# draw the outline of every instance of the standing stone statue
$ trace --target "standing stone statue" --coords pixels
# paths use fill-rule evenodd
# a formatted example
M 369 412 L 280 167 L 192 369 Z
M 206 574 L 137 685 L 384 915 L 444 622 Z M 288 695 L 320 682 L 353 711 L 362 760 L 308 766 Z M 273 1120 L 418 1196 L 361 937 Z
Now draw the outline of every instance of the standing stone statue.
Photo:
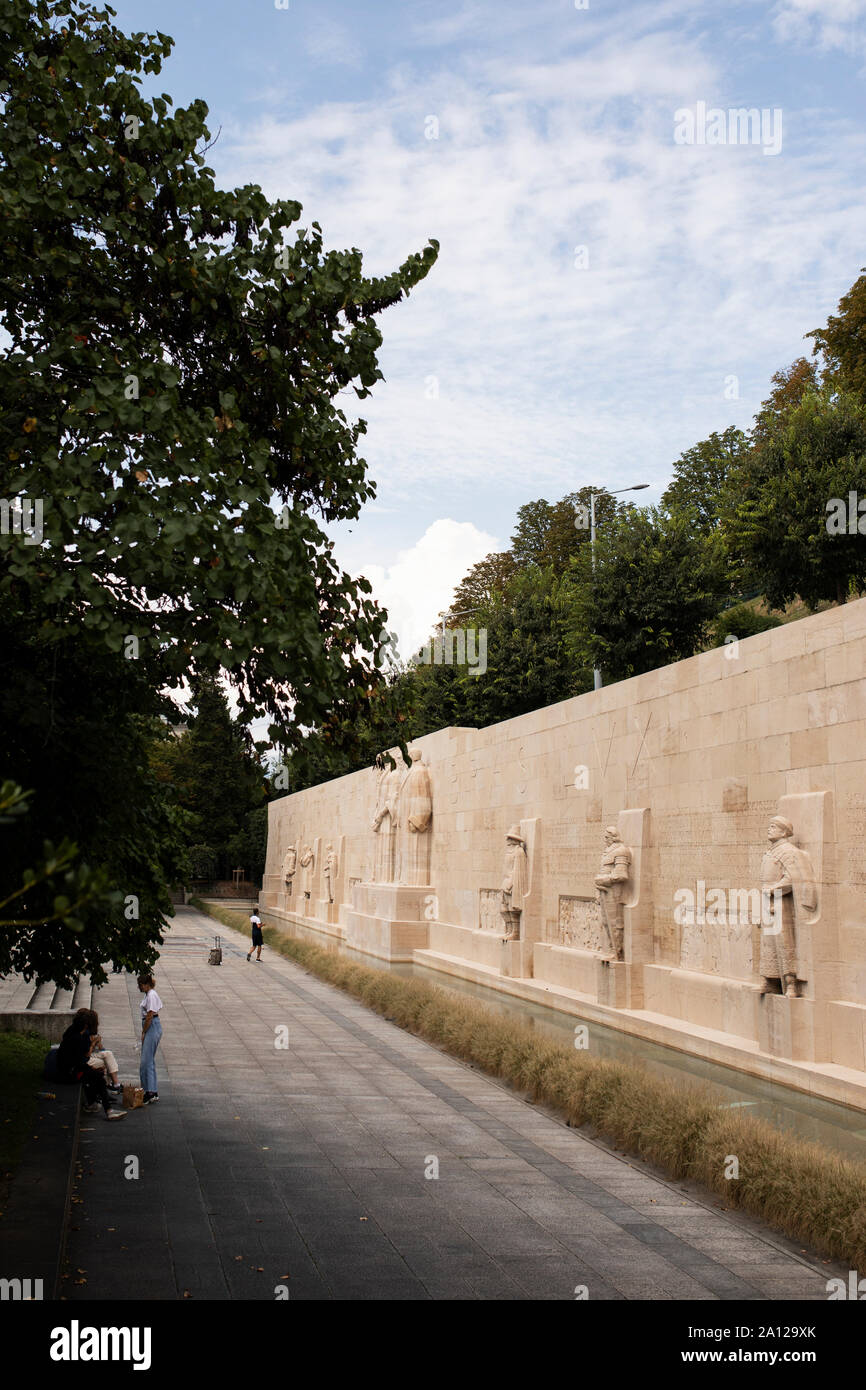
M 817 906 L 817 891 L 812 863 L 809 854 L 794 844 L 792 823 L 778 815 L 770 821 L 767 834 L 770 847 L 763 856 L 761 869 L 762 891 L 762 918 L 759 971 L 764 978 L 761 994 L 784 994 L 790 998 L 799 997 L 802 980 L 798 955 L 804 914 Z
M 291 894 L 293 890 L 293 879 L 296 871 L 297 863 L 297 853 L 295 848 L 292 844 L 288 849 L 284 857 L 282 868 L 282 877 L 287 886 L 288 893 Z
M 384 755 L 380 755 L 377 761 L 378 768 L 376 809 L 372 823 L 372 828 L 376 835 L 376 843 L 373 881 L 379 883 L 391 883 L 394 879 L 394 856 L 397 827 L 397 804 L 402 776 L 396 762 L 392 768 L 384 760 Z
M 421 749 L 413 749 L 410 753 L 412 764 L 401 790 L 401 806 L 405 807 L 406 825 L 408 836 L 405 848 L 405 862 L 401 866 L 401 881 L 409 885 L 428 885 L 430 876 L 430 830 L 433 806 L 432 797 L 432 783 L 429 769 L 422 759 Z
M 338 857 L 332 844 L 328 843 L 323 866 L 323 876 L 325 889 L 328 902 L 334 902 L 334 892 L 338 870 Z
M 631 875 L 632 851 L 622 842 L 618 828 L 610 825 L 605 831 L 605 849 L 602 856 L 599 872 L 594 881 L 597 888 L 602 917 L 614 959 L 621 962 L 624 958 L 624 904 L 628 894 L 628 885 Z
M 525 844 L 519 825 L 513 825 L 507 833 L 503 869 L 501 911 L 506 930 L 505 940 L 519 940 L 523 905 L 528 889 L 528 863 Z
M 304 872 L 302 877 L 303 895 L 306 899 L 311 897 L 311 884 L 314 862 L 314 851 L 310 845 L 305 845 L 300 858 L 300 864 Z

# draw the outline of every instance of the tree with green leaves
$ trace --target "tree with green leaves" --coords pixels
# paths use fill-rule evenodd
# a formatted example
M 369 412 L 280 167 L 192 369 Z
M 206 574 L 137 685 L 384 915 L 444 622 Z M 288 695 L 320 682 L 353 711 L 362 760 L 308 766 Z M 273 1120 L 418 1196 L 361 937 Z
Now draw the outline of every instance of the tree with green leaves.
M 685 450 L 674 465 L 674 477 L 662 496 L 661 504 L 667 511 L 684 510 L 692 512 L 701 530 L 709 531 L 719 525 L 723 508 L 723 501 L 732 469 L 750 445 L 747 436 L 737 427 L 730 426 L 721 433 L 713 432 L 708 438 Z
M 521 570 L 531 566 L 541 568 L 552 567 L 556 573 L 563 573 L 590 539 L 591 494 L 595 492 L 595 513 L 597 525 L 602 525 L 618 513 L 620 505 L 612 495 L 604 490 L 586 486 L 566 495 L 553 505 L 540 498 L 518 508 L 516 529 L 511 539 L 510 553 L 517 568 Z
M 226 877 L 237 865 L 231 862 L 238 852 L 238 838 L 245 840 L 250 814 L 265 803 L 268 793 L 264 771 L 255 754 L 248 729 L 232 719 L 226 694 L 215 678 L 201 677 L 192 692 L 193 711 L 185 728 L 156 744 L 152 760 L 157 775 L 168 796 L 188 814 L 187 842 L 190 848 L 208 845 L 214 854 L 214 877 Z
M 852 589 L 861 593 L 866 587 L 866 550 L 856 514 L 853 532 L 849 528 L 849 492 L 862 497 L 866 488 L 866 403 L 854 396 L 828 388 L 808 392 L 764 431 L 760 442 L 741 461 L 732 482 L 733 505 L 725 521 L 725 536 L 729 552 L 739 561 L 744 582 L 759 585 L 771 607 L 780 608 L 799 596 L 811 608 L 824 601 L 844 603 Z M 844 508 L 846 525 L 838 525 L 838 512 Z
M 507 597 L 482 616 L 486 627 L 487 671 L 476 676 L 470 667 L 458 668 L 457 679 L 462 690 L 465 714 L 454 721 L 482 727 L 558 702 L 592 687 L 592 672 L 588 660 L 577 657 L 573 617 L 573 591 L 571 573 L 558 574 L 551 568 L 544 569 L 532 567 L 519 574 L 510 588 Z
M 151 945 L 171 907 L 168 886 L 183 879 L 186 823 L 182 812 L 164 797 L 148 760 L 164 701 L 150 689 L 143 667 L 106 649 L 91 633 L 43 638 L 42 631 L 0 615 L 0 638 L 10 678 L 0 682 L 0 725 L 4 732 L 3 761 L 11 780 L 32 793 L 27 812 L 0 828 L 0 900 L 14 899 L 13 921 L 0 931 L 0 975 L 12 970 L 68 986 L 79 974 L 103 983 L 105 962 L 137 971 L 156 957 Z
M 505 593 L 518 568 L 511 551 L 490 554 L 472 566 L 456 589 L 450 608 L 451 613 L 460 614 L 486 606 Z M 462 620 L 455 617 L 451 622 L 456 625 Z
M 792 411 L 798 407 L 807 393 L 813 393 L 821 387 L 816 361 L 800 357 L 786 369 L 779 370 L 772 375 L 773 390 L 756 415 L 751 434 L 751 445 L 759 447 L 783 425 Z M 732 469 L 733 478 L 739 477 L 739 470 Z M 733 462 L 740 462 L 743 457 L 741 452 Z
M 580 558 L 574 620 L 578 631 L 585 634 L 593 664 L 602 670 L 606 682 L 624 679 L 693 655 L 704 644 L 710 621 L 718 611 L 726 590 L 726 576 L 719 538 L 704 533 L 694 512 L 629 506 L 597 533 L 594 571 L 589 556 Z
M 814 352 L 823 354 L 828 384 L 838 389 L 852 393 L 862 401 L 866 401 L 866 266 L 863 272 L 839 302 L 837 314 L 829 317 L 826 326 L 805 335 L 814 340 Z
M 105 872 L 95 873 L 87 866 L 77 862 L 78 846 L 66 837 L 57 848 L 50 840 L 43 841 L 43 855 L 34 866 L 23 870 L 18 886 L 6 885 L 5 896 L 0 902 L 0 928 L 36 929 L 59 923 L 74 931 L 80 929 L 79 913 L 86 905 L 98 902 L 109 909 L 119 895 L 110 895 Z M 31 793 L 8 779 L 0 785 L 0 828 L 21 824 L 31 810 Z M 22 900 L 26 897 L 32 914 L 34 900 L 38 894 L 43 900 L 35 915 L 23 915 Z
M 64 692 L 64 716 L 88 732 L 81 746 L 107 748 L 128 766 L 126 791 L 112 775 L 92 805 L 90 778 L 76 784 L 76 751 L 58 743 L 56 722 L 46 731 L 56 785 L 28 775 L 42 761 L 28 697 L 9 695 L 5 710 L 21 746 L 6 775 L 33 794 L 33 819 L 45 839 L 73 838 L 88 864 L 107 867 L 110 885 L 129 897 L 133 863 L 154 876 L 137 931 L 103 911 L 85 911 L 80 933 L 7 934 L 8 962 L 37 961 L 44 978 L 101 969 L 101 961 L 142 966 L 162 921 L 172 857 L 165 844 L 157 793 L 133 767 L 146 736 L 130 722 L 165 713 L 158 695 L 188 677 L 228 675 L 243 719 L 269 717 L 271 736 L 287 748 L 309 727 L 332 720 L 350 731 L 384 678 L 375 661 L 385 623 L 367 582 L 340 571 L 320 522 L 352 518 L 375 492 L 358 449 L 365 423 L 350 423 L 339 404 L 341 392 L 364 399 L 380 377 L 378 315 L 420 283 L 437 258 L 435 241 L 384 278 L 364 276 L 360 250 L 325 250 L 318 222 L 300 226 L 301 206 L 292 200 L 268 201 L 256 185 L 220 191 L 206 162 L 207 109 L 199 100 L 177 111 L 166 94 L 145 101 L 140 78 L 158 74 L 173 42 L 163 34 L 124 34 L 112 24 L 114 11 L 77 0 L 7 0 L 0 40 L 0 242 L 0 307 L 8 339 L 0 356 L 0 497 L 32 508 L 39 525 L 0 536 L 0 640 L 24 665 Z M 83 688 L 77 676 L 88 665 L 129 698 L 114 726 L 98 685 Z M 22 841 L 2 869 L 14 886 L 39 854 Z M 136 849 L 123 852 L 112 835 L 126 814 Z M 110 832 L 89 839 L 98 810 Z
M 270 203 L 254 184 L 227 193 L 216 188 L 203 151 L 210 139 L 203 102 L 172 113 L 169 97 L 142 98 L 138 73 L 158 73 L 172 43 L 165 35 L 122 35 L 104 11 L 76 0 L 10 0 L 0 50 L 6 79 L 0 184 L 4 252 L 0 296 L 10 343 L 0 363 L 3 494 L 44 500 L 44 544 L 6 547 L 0 595 L 55 630 L 73 622 L 119 652 L 132 637 L 160 686 L 197 671 L 230 673 L 243 716 L 270 715 L 281 735 L 369 687 L 382 621 L 366 582 L 341 573 L 318 522 L 355 518 L 374 490 L 356 450 L 364 422 L 349 424 L 336 398 L 347 390 L 363 400 L 379 378 L 377 313 L 398 301 L 425 276 L 436 257 L 435 244 L 383 279 L 364 278 L 360 251 L 325 251 L 318 223 L 296 229 L 302 207 L 287 199 Z

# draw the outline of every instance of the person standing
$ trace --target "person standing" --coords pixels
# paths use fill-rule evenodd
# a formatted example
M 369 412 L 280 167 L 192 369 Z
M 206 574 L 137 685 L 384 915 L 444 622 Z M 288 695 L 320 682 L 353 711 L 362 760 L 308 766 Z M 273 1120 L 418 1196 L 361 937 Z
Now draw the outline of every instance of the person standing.
M 162 1036 L 162 1029 L 160 1014 L 163 1004 L 155 989 L 155 980 L 152 974 L 144 974 L 137 978 L 138 987 L 144 998 L 141 1002 L 142 1028 L 141 1043 L 140 1081 L 144 1091 L 143 1104 L 148 1105 L 159 1100 L 155 1062 L 155 1054 Z
M 263 944 L 263 936 L 261 926 L 261 919 L 255 908 L 250 918 L 252 937 L 252 943 L 250 951 L 247 955 L 247 961 L 250 961 L 253 950 L 257 950 L 256 960 L 261 961 L 261 952 Z

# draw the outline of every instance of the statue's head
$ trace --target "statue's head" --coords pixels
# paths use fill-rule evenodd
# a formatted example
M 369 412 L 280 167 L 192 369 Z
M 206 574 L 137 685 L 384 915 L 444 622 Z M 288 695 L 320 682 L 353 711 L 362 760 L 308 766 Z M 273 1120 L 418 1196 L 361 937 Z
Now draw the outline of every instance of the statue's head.
M 507 833 L 506 838 L 507 841 L 523 844 L 524 842 L 519 825 L 516 824 L 511 827 Z
M 771 819 L 768 828 L 768 838 L 771 842 L 775 842 L 783 838 L 790 838 L 793 834 L 793 826 L 791 822 L 780 816 Z
M 413 762 L 417 762 L 421 759 L 422 753 L 420 749 L 415 748 L 410 750 L 410 756 Z
M 604 833 L 605 844 L 609 846 L 620 841 L 620 834 L 618 828 L 614 826 L 608 826 Z

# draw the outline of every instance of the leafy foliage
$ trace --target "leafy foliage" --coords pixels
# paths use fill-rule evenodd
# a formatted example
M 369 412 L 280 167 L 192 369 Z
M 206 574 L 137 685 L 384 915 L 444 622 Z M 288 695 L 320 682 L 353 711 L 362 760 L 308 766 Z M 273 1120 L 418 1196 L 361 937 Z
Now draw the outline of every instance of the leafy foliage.
M 167 796 L 186 813 L 188 850 L 196 849 L 197 869 L 203 868 L 201 860 L 208 859 L 209 873 L 197 876 L 226 877 L 237 865 L 238 855 L 245 848 L 249 815 L 266 802 L 267 791 L 263 769 L 254 753 L 249 732 L 231 717 L 225 692 L 212 677 L 202 677 L 193 693 L 194 713 L 186 727 L 162 735 L 151 751 L 154 769 Z M 250 872 L 250 864 L 240 864 Z
M 4 495 L 44 498 L 45 545 L 16 545 L 0 571 L 0 596 L 55 630 L 71 622 L 118 652 L 132 634 L 159 684 L 170 685 L 192 670 L 231 673 L 243 715 L 270 714 L 284 739 L 340 702 L 360 701 L 376 675 L 371 658 L 383 623 L 366 582 L 341 573 L 313 513 L 329 521 L 355 517 L 374 491 L 355 449 L 365 424 L 348 422 L 335 397 L 347 388 L 363 399 L 381 375 L 375 356 L 382 339 L 374 317 L 422 279 L 436 258 L 435 243 L 386 278 L 364 278 L 359 250 L 325 252 L 318 223 L 296 230 L 302 207 L 291 200 L 269 203 L 258 186 L 218 191 L 201 149 L 209 140 L 203 102 L 172 112 L 170 97 L 143 100 L 137 74 L 158 72 L 172 42 L 165 35 L 120 34 L 105 11 L 74 0 L 11 0 L 0 46 L 0 65 L 7 79 L 0 192 L 3 250 L 0 299 L 11 344 L 0 365 L 0 478 Z M 276 526 L 270 501 L 275 494 L 284 506 Z
M 385 622 L 366 581 L 341 572 L 320 523 L 354 517 L 375 492 L 357 448 L 365 427 L 340 409 L 340 393 L 364 399 L 380 378 L 378 315 L 420 283 L 436 259 L 436 242 L 381 279 L 364 276 L 360 250 L 326 251 L 318 222 L 300 226 L 301 206 L 292 200 L 268 201 L 256 185 L 221 191 L 205 161 L 207 109 L 200 100 L 177 110 L 167 94 L 144 100 L 141 77 L 157 75 L 173 43 L 165 34 L 120 33 L 110 10 L 78 0 L 7 0 L 0 40 L 0 308 L 8 338 L 0 359 L 0 498 L 29 500 L 42 507 L 41 535 L 0 535 L 0 644 L 15 679 L 0 686 L 6 777 L 33 792 L 33 813 L 5 829 L 0 901 L 15 893 L 15 915 L 31 924 L 3 930 L 0 970 L 18 969 L 66 982 L 79 972 L 103 980 L 103 962 L 138 970 L 150 962 L 169 903 L 167 885 L 185 875 L 182 846 L 191 842 L 187 815 L 160 786 L 148 762 L 155 729 L 175 713 L 159 692 L 227 672 L 245 722 L 263 715 L 284 747 L 329 718 L 348 731 L 364 718 L 382 675 L 375 660 Z M 55 910 L 57 874 L 86 868 L 104 876 L 113 898 Z M 55 846 L 55 874 L 39 874 L 47 840 Z M 16 893 L 27 871 L 35 875 L 24 894 Z
M 668 513 L 659 508 L 629 508 L 598 533 L 594 574 L 585 560 L 582 584 L 578 591 L 578 623 L 588 637 L 589 650 L 607 681 L 624 679 L 692 655 L 704 642 L 709 622 L 718 610 L 726 589 L 725 567 L 717 539 L 704 534 L 694 513 L 683 511 Z
M 723 645 L 727 637 L 742 639 L 781 625 L 781 619 L 773 614 L 761 613 L 747 603 L 732 606 L 719 614 L 712 624 L 710 632 L 710 640 L 713 646 Z
M 724 525 L 730 551 L 742 559 L 744 582 L 759 585 L 772 608 L 781 608 L 799 595 L 811 608 L 825 600 L 844 602 L 851 587 L 861 593 L 866 586 L 866 549 L 860 534 L 836 534 L 828 529 L 828 504 L 833 498 L 847 502 L 849 491 L 866 492 L 866 405 L 853 396 L 826 389 L 804 393 L 801 402 L 783 414 L 742 461 L 732 482 L 734 502 Z
M 69 985 L 78 973 L 102 982 L 106 960 L 137 970 L 155 959 L 151 945 L 171 909 L 167 885 L 183 877 L 182 816 L 164 801 L 148 764 L 148 749 L 162 702 L 149 688 L 141 665 L 109 651 L 90 634 L 50 636 L 4 614 L 0 624 L 5 659 L 16 678 L 0 683 L 0 725 L 4 730 L 4 760 L 11 781 L 33 791 L 31 812 L 0 828 L 4 850 L 0 870 L 0 900 L 14 897 L 14 912 L 2 911 L 16 923 L 0 932 L 0 974 L 13 969 Z
M 701 530 L 710 531 L 720 523 L 722 501 L 728 485 L 732 468 L 748 449 L 748 437 L 738 428 L 731 426 L 720 434 L 713 432 L 707 440 L 700 442 L 684 452 L 674 465 L 674 478 L 662 496 L 662 506 L 669 511 L 691 511 Z
M 827 365 L 827 377 L 830 385 L 854 394 L 862 401 L 866 401 L 866 267 L 863 272 L 840 301 L 838 314 L 830 316 L 825 327 L 806 335 L 814 340 L 814 352 L 823 354 Z

